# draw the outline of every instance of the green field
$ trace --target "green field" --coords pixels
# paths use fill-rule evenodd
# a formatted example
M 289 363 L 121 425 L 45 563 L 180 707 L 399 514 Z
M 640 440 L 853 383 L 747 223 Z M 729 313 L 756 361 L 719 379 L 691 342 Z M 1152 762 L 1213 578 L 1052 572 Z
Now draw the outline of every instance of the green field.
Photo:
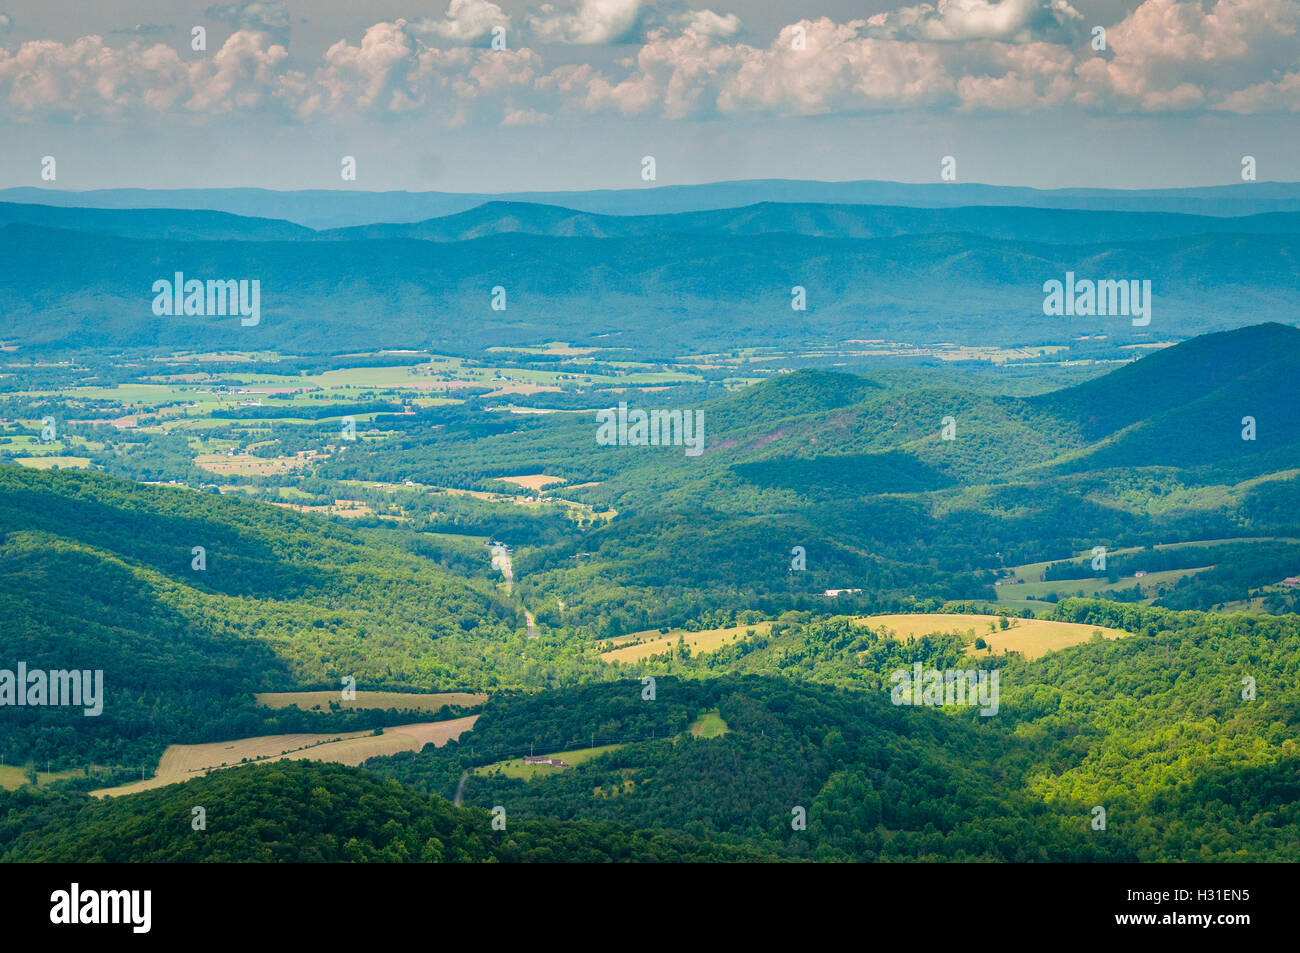
M 526 764 L 522 757 L 476 768 L 473 773 L 477 775 L 498 775 L 510 778 L 529 780 L 566 770 L 566 768 L 544 764 Z M 612 744 L 539 755 L 547 758 L 563 760 L 573 767 L 607 753 L 625 747 L 621 744 Z
M 1004 583 L 998 587 L 998 601 L 1040 600 L 1048 594 L 1056 593 L 1062 596 L 1082 594 L 1086 597 L 1095 597 L 1101 594 L 1130 589 L 1135 585 L 1141 585 L 1145 596 L 1153 590 L 1173 586 L 1179 579 L 1212 569 L 1212 565 L 1187 569 L 1152 572 L 1141 578 L 1133 576 L 1123 577 L 1113 583 L 1103 579 L 1068 579 L 1010 584 Z
M 703 714 L 698 720 L 691 725 L 690 732 L 694 737 L 707 739 L 724 736 L 729 730 L 728 725 L 716 709 Z

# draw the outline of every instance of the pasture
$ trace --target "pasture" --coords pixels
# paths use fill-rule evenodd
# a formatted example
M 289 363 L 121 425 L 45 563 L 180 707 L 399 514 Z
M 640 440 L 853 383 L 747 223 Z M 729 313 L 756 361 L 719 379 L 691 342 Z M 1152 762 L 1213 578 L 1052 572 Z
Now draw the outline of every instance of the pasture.
M 691 725 L 689 730 L 691 735 L 697 738 L 709 739 L 723 736 L 728 733 L 729 727 L 726 722 L 721 716 L 718 710 L 714 709 L 705 713 L 695 722 Z
M 897 639 L 904 639 L 932 634 L 957 634 L 969 644 L 968 653 L 977 658 L 982 652 L 1019 652 L 1029 659 L 1088 641 L 1098 632 L 1105 639 L 1121 638 L 1132 634 L 1121 630 L 1084 624 L 1037 619 L 1010 619 L 1010 628 L 1004 630 L 998 627 L 1000 616 L 968 614 L 898 614 L 857 618 L 858 623 Z M 985 650 L 974 649 L 975 638 L 982 638 L 989 647 Z
M 412 693 L 357 690 L 353 700 L 342 700 L 340 691 L 316 691 L 269 693 L 259 693 L 255 696 L 258 705 L 276 709 L 295 706 L 305 711 L 328 711 L 334 708 L 342 710 L 364 709 L 435 712 L 446 706 L 472 708 L 484 704 L 488 699 L 487 694 L 463 692 L 431 693 Z
M 525 764 L 523 757 L 499 762 L 474 769 L 472 773 L 476 775 L 493 775 L 526 780 L 532 780 L 538 777 L 567 770 L 566 768 L 545 764 Z M 623 747 L 621 743 L 546 754 L 541 757 L 563 760 L 572 767 Z
M 616 647 L 600 655 L 601 659 L 607 662 L 633 663 L 676 650 L 680 640 L 685 642 L 693 655 L 715 651 L 730 642 L 756 635 L 767 635 L 773 623 L 769 621 L 693 632 L 674 628 L 665 634 L 657 630 L 648 630 L 610 640 Z
M 202 776 L 212 771 L 248 763 L 266 763 L 284 760 L 306 760 L 325 761 L 356 766 L 373 757 L 420 750 L 428 743 L 440 747 L 470 730 L 479 716 L 474 715 L 452 720 L 387 727 L 378 736 L 370 731 L 328 734 L 295 734 L 260 736 L 226 742 L 191 745 L 172 745 L 165 749 L 153 778 L 116 787 L 91 791 L 92 796 L 118 796 L 156 788 Z

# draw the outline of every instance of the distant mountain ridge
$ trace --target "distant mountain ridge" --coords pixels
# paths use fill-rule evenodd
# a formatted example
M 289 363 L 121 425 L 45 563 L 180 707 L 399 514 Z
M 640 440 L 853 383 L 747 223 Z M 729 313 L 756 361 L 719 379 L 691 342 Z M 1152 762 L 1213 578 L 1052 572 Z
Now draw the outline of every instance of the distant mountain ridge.
M 602 215 L 546 205 L 497 201 L 463 212 L 415 223 L 390 223 L 319 231 L 315 237 L 334 240 L 366 238 L 410 238 L 439 241 L 460 241 L 494 234 L 521 233 L 566 237 L 633 237 L 660 234 L 797 234 L 821 237 L 867 239 L 916 234 L 968 233 L 1009 240 L 1078 244 L 1108 241 L 1146 240 L 1215 233 L 1300 234 L 1300 212 L 1273 212 L 1234 217 L 1165 212 L 1058 209 L 1023 206 L 966 206 L 950 208 L 916 208 L 903 206 L 765 202 L 737 208 L 652 215 Z
M 648 215 L 606 215 L 526 202 L 491 201 L 466 211 L 415 222 L 391 222 L 317 231 L 288 221 L 204 210 L 148 208 L 134 209 L 78 208 L 30 203 L 0 203 L 0 224 L 27 224 L 136 238 L 157 238 L 187 241 L 350 241 L 400 238 L 453 243 L 500 234 L 526 234 L 562 238 L 630 238 L 669 234 L 750 235 L 794 234 L 828 238 L 874 239 L 924 234 L 975 234 L 995 239 L 1071 244 L 1164 239 L 1206 234 L 1300 234 L 1300 212 L 1271 212 L 1233 217 L 1165 212 L 1100 211 L 1009 206 L 966 206 L 950 208 L 912 208 L 903 206 L 765 202 L 736 208 Z
M 148 208 L 207 209 L 249 216 L 282 219 L 313 228 L 333 228 L 389 222 L 413 222 L 463 212 L 492 201 L 524 202 L 559 206 L 585 212 L 618 215 L 659 214 L 743 207 L 763 202 L 886 205 L 937 208 L 977 205 L 1024 206 L 1046 208 L 1189 213 L 1218 216 L 1239 216 L 1269 212 L 1300 211 L 1300 183 L 1259 182 L 1197 188 L 1142 190 L 1068 189 L 1051 190 L 963 183 L 901 183 L 874 181 L 829 182 L 773 179 L 610 190 L 485 193 L 325 190 L 278 191 L 252 188 L 212 189 L 118 189 L 75 191 L 22 187 L 0 190 L 0 201 L 91 208 Z
M 545 339 L 630 347 L 666 355 L 736 347 L 738 333 L 749 346 L 873 338 L 924 343 L 955 340 L 989 345 L 1060 341 L 1102 332 L 1120 341 L 1167 340 L 1291 315 L 1300 278 L 1300 235 L 1218 235 L 1081 245 L 1007 241 L 966 234 L 924 234 L 875 239 L 841 239 L 782 234 L 748 235 L 689 234 L 600 239 L 504 234 L 435 246 L 407 238 L 355 242 L 146 240 L 20 224 L 0 225 L 0 239 L 10 251 L 0 263 L 0 338 L 27 347 L 267 347 L 315 354 L 351 349 L 432 347 L 459 352 Z M 1072 271 L 1086 277 L 1151 280 L 1156 298 L 1150 326 L 1134 327 L 1126 315 L 1072 318 L 1044 316 L 1042 284 Z M 261 321 L 252 329 L 216 316 L 155 316 L 153 283 L 179 272 L 192 278 L 259 280 Z M 509 308 L 494 311 L 489 296 L 494 286 L 509 287 Z M 791 311 L 791 287 L 807 288 L 808 311 Z

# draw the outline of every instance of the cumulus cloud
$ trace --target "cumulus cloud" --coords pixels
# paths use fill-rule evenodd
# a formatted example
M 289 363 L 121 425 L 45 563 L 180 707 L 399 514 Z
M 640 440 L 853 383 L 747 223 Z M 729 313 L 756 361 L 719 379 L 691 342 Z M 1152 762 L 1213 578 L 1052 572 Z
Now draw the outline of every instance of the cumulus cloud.
M 734 14 L 723 15 L 707 10 L 687 10 L 669 15 L 668 19 L 671 24 L 685 30 L 705 36 L 728 38 L 735 36 L 741 31 L 742 23 L 739 17 Z
M 636 38 L 642 30 L 643 3 L 639 0 L 579 0 L 575 7 L 561 8 L 548 2 L 526 13 L 525 21 L 530 35 L 542 43 L 594 44 L 622 43 Z
M 4 12 L 0 12 L 0 33 L 7 32 L 12 28 L 13 22 L 12 17 L 8 14 Z
M 641 0 L 577 0 L 564 8 L 550 3 L 528 9 L 524 18 L 526 35 L 537 42 L 585 45 L 629 43 L 643 41 L 666 28 L 675 32 L 690 31 L 705 36 L 728 38 L 736 36 L 742 28 L 741 18 L 731 13 L 721 14 L 709 9 L 694 9 L 681 0 L 652 3 Z
M 1218 0 L 1209 6 L 1185 0 L 1147 0 L 1120 22 L 1107 30 L 1108 44 L 1114 54 L 1110 59 L 1088 58 L 1078 67 L 1078 101 L 1091 107 L 1147 111 L 1180 110 L 1202 107 L 1254 111 L 1267 103 L 1284 110 L 1294 110 L 1297 89 L 1284 78 L 1300 66 L 1300 5 L 1293 0 Z
M 1299 91 L 1293 74 L 1300 72 L 1300 5 L 1293 0 L 1218 0 L 1204 8 L 1198 0 L 1147 0 L 1119 23 L 1107 28 L 1109 56 L 1095 56 L 1084 37 L 1068 42 L 1061 38 L 1082 25 L 1079 13 L 1062 0 L 950 1 L 941 5 L 904 8 L 896 14 L 838 23 L 826 17 L 789 24 L 766 49 L 695 34 L 653 33 L 623 76 L 568 74 L 570 100 L 586 110 L 610 109 L 629 115 L 655 113 L 671 118 L 753 112 L 793 115 L 930 107 L 965 111 L 1027 111 L 1071 105 L 1094 110 L 1163 112 L 1205 109 L 1224 111 L 1294 111 Z
M 184 62 L 174 48 L 161 44 L 146 46 L 136 41 L 119 50 L 106 45 L 100 36 L 86 36 L 68 44 L 51 41 L 29 41 L 12 53 L 0 48 L 0 94 L 12 118 L 129 118 L 136 115 L 173 112 L 201 117 L 276 108 L 295 85 L 284 47 L 270 42 L 266 34 L 240 31 L 233 34 L 211 57 Z
M 923 4 L 877 15 L 868 19 L 868 32 L 877 38 L 938 42 L 963 42 L 975 40 L 994 40 L 1019 43 L 1042 41 L 1063 42 L 1078 38 L 1084 17 L 1065 0 L 938 0 L 937 5 Z
M 527 45 L 496 51 L 475 42 L 505 17 L 491 0 L 452 0 L 441 20 L 376 22 L 360 38 L 337 41 L 315 62 L 291 63 L 285 47 L 262 29 L 239 29 L 212 56 L 195 59 L 136 38 L 121 48 L 89 36 L 67 43 L 31 40 L 12 52 L 0 47 L 0 103 L 10 118 L 115 118 L 164 113 L 201 117 L 262 111 L 305 123 L 360 116 L 383 119 L 416 115 L 452 127 L 473 123 L 535 126 L 560 115 L 612 114 L 680 119 L 746 115 L 817 115 L 917 108 L 958 112 L 1022 112 L 1067 107 L 1096 112 L 1300 112 L 1300 3 L 1288 0 L 1147 0 L 1107 30 L 1108 53 L 1096 56 L 1085 40 L 1066 42 L 1040 37 L 1043 11 L 1059 14 L 1058 26 L 1074 23 L 1073 9 L 1065 4 L 961 0 L 899 10 L 891 24 L 877 17 L 839 22 L 826 17 L 786 25 L 768 45 L 743 43 L 736 17 L 662 4 L 655 8 L 656 23 L 626 57 L 606 66 L 572 62 L 550 67 Z M 555 18 L 555 36 L 573 44 L 620 38 L 648 23 L 644 6 L 623 0 L 585 0 L 573 9 L 602 12 L 582 24 Z
M 341 40 L 326 51 L 323 65 L 312 74 L 297 109 L 300 118 L 370 115 L 379 117 L 421 111 L 454 126 L 468 120 L 467 102 L 502 113 L 504 104 L 492 102 L 494 96 L 531 87 L 541 67 L 541 59 L 532 50 L 494 50 L 459 47 L 447 49 L 425 46 L 409 29 L 404 19 L 370 26 L 357 46 Z
M 452 0 L 443 18 L 424 18 L 410 23 L 410 30 L 418 35 L 434 37 L 455 44 L 467 44 L 481 40 L 488 36 L 495 26 L 508 27 L 511 19 L 498 5 L 487 0 Z

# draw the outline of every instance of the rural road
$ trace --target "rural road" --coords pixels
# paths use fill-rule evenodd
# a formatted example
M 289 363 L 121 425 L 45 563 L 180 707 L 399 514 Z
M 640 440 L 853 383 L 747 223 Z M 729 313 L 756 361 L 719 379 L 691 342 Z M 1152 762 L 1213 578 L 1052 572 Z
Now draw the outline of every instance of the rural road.
M 493 567 L 499 569 L 502 573 L 506 583 L 507 594 L 512 593 L 513 583 L 513 569 L 511 559 L 507 548 L 503 545 L 492 544 L 491 549 Z M 528 639 L 538 639 L 535 629 L 535 619 L 531 612 L 525 611 Z
M 461 805 L 463 790 L 469 771 L 464 771 L 460 779 L 454 797 L 453 806 L 458 807 Z

